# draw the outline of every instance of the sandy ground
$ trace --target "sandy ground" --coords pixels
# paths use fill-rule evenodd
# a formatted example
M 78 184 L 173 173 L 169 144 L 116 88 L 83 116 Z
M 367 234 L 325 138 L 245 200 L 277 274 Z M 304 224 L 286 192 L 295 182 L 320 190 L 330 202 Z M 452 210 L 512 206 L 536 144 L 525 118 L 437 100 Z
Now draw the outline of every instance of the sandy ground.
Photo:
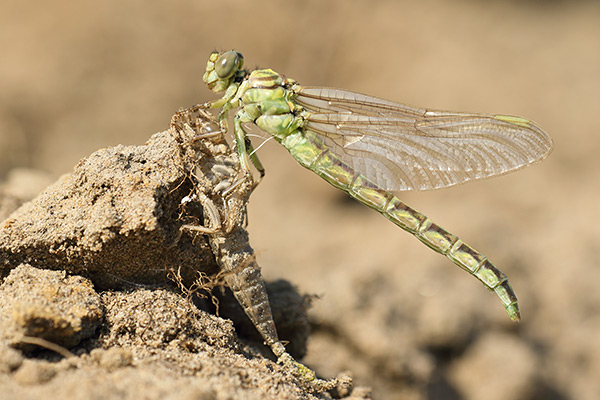
M 0 67 L 0 173 L 6 181 L 17 166 L 46 172 L 53 179 L 69 171 L 82 158 L 105 146 L 143 144 L 153 133 L 164 130 L 176 109 L 215 98 L 200 82 L 206 59 L 212 49 L 236 49 L 243 52 L 248 66 L 270 67 L 305 84 L 341 87 L 415 105 L 446 109 L 523 115 L 538 122 L 554 138 L 555 152 L 543 163 L 511 175 L 440 191 L 402 194 L 401 198 L 488 256 L 509 277 L 521 303 L 523 322 L 511 324 L 497 300 L 472 278 L 377 214 L 357 204 L 300 166 L 274 142 L 267 143 L 259 152 L 268 174 L 250 200 L 248 232 L 267 282 L 283 278 L 296 285 L 301 293 L 318 294 L 309 313 L 313 328 L 304 362 L 326 378 L 350 369 L 357 385 L 372 387 L 373 399 L 596 399 L 600 393 L 600 360 L 598 279 L 600 274 L 598 207 L 600 76 L 600 7 L 597 2 L 358 1 L 254 2 L 229 1 L 150 4 L 143 2 L 69 2 L 56 0 L 42 3 L 4 2 L 0 16 L 0 40 L 3 55 Z M 2 376 L 2 385 L 18 385 L 33 398 L 47 397 L 52 385 L 61 386 L 63 365 L 35 368 L 36 379 Z M 158 379 L 141 368 L 117 372 L 141 387 Z M 87 366 L 77 370 L 92 388 L 106 380 Z M 186 391 L 189 398 L 239 398 L 244 395 L 215 391 L 205 394 Z M 161 378 L 168 389 L 183 375 L 195 372 L 166 369 Z M 29 364 L 11 352 L 3 365 Z M 127 354 L 121 356 L 117 365 L 129 365 Z

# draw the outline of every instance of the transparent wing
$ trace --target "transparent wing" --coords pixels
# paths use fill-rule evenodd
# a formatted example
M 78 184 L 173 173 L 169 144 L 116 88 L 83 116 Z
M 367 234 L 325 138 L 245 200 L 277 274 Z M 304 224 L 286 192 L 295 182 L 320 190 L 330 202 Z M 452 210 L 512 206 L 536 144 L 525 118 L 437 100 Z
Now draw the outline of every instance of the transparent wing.
M 446 187 L 469 181 L 508 173 L 545 158 L 552 149 L 552 141 L 544 131 L 532 122 L 523 118 L 499 115 L 462 113 L 418 108 L 343 90 L 314 87 L 304 87 L 299 90 L 296 101 L 311 113 L 306 128 L 312 132 L 349 166 L 383 188 L 389 190 L 424 190 Z

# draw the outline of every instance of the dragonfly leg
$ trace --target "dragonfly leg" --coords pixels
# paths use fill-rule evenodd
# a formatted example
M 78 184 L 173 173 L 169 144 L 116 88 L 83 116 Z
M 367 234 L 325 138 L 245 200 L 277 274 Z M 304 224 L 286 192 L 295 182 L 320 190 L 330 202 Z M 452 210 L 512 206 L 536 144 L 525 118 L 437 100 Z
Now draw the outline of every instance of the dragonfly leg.
M 250 161 L 260 173 L 260 180 L 253 185 L 256 186 L 265 174 L 265 170 L 257 156 L 249 139 L 247 133 L 241 125 L 246 122 L 253 122 L 260 111 L 254 109 L 257 107 L 246 106 L 239 111 L 234 118 L 234 129 L 235 139 L 241 167 L 245 174 L 247 179 L 253 181 L 250 169 Z
M 204 103 L 202 107 L 209 108 L 223 108 L 228 104 L 235 98 L 239 88 L 240 84 L 232 83 L 227 89 L 222 98 L 218 99 Z M 236 106 L 235 104 L 231 106 Z
M 250 160 L 257 170 L 259 171 L 260 175 L 259 182 L 258 180 L 257 185 L 262 179 L 265 175 L 265 169 L 262 164 L 256 153 L 256 152 L 249 138 L 246 135 L 246 148 L 248 152 Z
M 232 108 L 238 107 L 240 102 L 239 98 L 238 93 L 239 84 L 231 84 L 227 89 L 224 95 L 219 99 L 207 102 L 201 105 L 204 108 L 213 108 L 220 109 L 218 116 L 218 120 L 221 131 L 226 132 L 228 131 L 228 125 L 227 121 L 229 112 Z

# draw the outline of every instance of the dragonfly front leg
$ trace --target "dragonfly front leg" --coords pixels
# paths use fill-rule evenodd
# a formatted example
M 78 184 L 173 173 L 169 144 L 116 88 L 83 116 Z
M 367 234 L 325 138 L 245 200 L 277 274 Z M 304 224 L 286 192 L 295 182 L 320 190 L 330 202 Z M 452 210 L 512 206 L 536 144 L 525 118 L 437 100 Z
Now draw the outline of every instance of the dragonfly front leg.
M 218 116 L 218 120 L 221 131 L 226 132 L 228 131 L 228 125 L 227 121 L 229 113 L 231 109 L 239 106 L 239 97 L 237 96 L 238 92 L 239 84 L 231 84 L 227 89 L 224 95 L 219 99 L 218 99 L 201 104 L 203 108 L 213 108 L 220 109 Z
M 260 110 L 260 106 L 252 104 L 244 106 L 234 117 L 234 132 L 237 150 L 240 160 L 240 164 L 246 178 L 253 181 L 250 169 L 250 161 L 260 173 L 260 179 L 253 185 L 256 186 L 265 175 L 265 170 L 256 153 L 248 137 L 248 135 L 242 125 L 244 123 L 252 123 L 261 115 Z
M 226 107 L 226 105 L 230 103 L 236 96 L 238 92 L 239 84 L 233 82 L 227 89 L 222 97 L 218 99 L 204 103 L 203 106 L 207 108 L 221 108 Z M 230 108 L 236 105 L 231 105 L 226 109 L 230 109 Z M 235 99 L 235 102 L 239 101 L 239 99 Z

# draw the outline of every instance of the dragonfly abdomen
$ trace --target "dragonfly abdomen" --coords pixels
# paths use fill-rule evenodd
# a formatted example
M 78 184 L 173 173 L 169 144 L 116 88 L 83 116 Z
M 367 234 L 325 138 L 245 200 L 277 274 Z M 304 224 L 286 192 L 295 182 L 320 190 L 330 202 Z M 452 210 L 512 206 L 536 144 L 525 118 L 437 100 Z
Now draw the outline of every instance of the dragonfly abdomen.
M 355 182 L 348 193 L 361 202 L 379 212 L 399 227 L 411 233 L 431 249 L 445 256 L 461 268 L 475 277 L 500 298 L 510 318 L 516 321 L 520 320 L 520 313 L 516 296 L 505 274 L 497 268 L 483 255 L 465 243 L 459 238 L 438 225 L 421 213 L 407 205 L 391 193 L 373 186 L 365 188 L 358 186 Z
M 332 185 L 345 191 L 351 196 L 367 206 L 379 212 L 399 227 L 415 236 L 422 242 L 435 251 L 445 256 L 461 268 L 468 272 L 480 281 L 489 289 L 495 292 L 502 302 L 511 319 L 519 321 L 520 317 L 516 296 L 509 283 L 506 275 L 498 269 L 483 255 L 465 243 L 456 236 L 436 224 L 423 214 L 404 203 L 392 193 L 379 187 L 345 163 L 308 131 L 299 130 L 285 139 L 282 143 L 300 164 L 312 170 Z
M 495 292 L 502 302 L 511 319 L 516 321 L 520 320 L 520 313 L 516 296 L 508 281 L 507 276 L 490 262 L 487 257 L 463 242 L 460 238 L 441 227 L 419 212 L 413 209 L 394 196 L 383 211 L 377 210 L 397 225 L 410 232 L 422 242 L 435 251 L 444 255 L 461 268 L 471 274 L 481 282 L 490 290 Z

